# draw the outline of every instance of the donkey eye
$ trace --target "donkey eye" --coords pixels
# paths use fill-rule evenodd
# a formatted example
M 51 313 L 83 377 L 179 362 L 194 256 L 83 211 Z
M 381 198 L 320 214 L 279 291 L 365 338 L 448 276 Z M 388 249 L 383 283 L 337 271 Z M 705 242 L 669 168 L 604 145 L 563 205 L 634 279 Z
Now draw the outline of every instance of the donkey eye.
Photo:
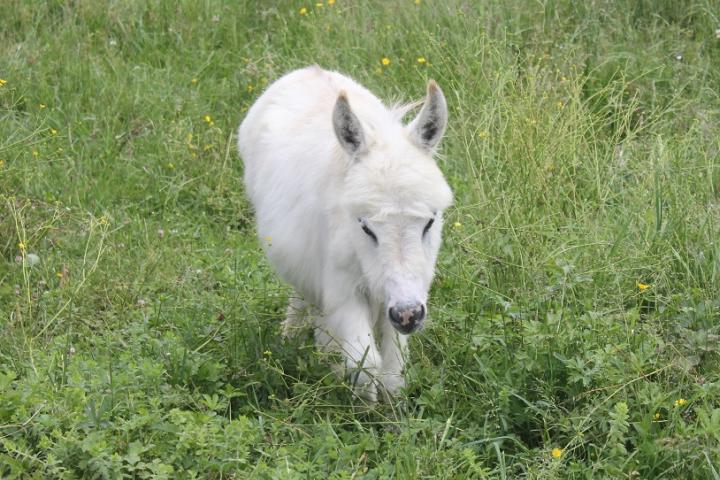
M 426 235 L 432 226 L 434 222 L 434 218 L 431 218 L 425 226 L 423 232 L 423 237 Z
M 377 237 L 375 234 L 366 224 L 361 221 L 363 220 L 359 220 L 361 223 L 362 229 L 365 234 L 367 234 L 377 245 L 378 241 Z

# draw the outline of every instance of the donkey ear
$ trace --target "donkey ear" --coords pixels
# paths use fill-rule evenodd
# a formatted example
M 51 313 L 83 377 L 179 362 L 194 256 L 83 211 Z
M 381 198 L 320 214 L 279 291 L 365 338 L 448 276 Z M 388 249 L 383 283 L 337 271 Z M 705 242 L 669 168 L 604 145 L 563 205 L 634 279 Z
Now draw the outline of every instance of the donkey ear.
M 352 156 L 356 156 L 366 151 L 367 147 L 363 130 L 359 120 L 351 109 L 345 92 L 341 92 L 336 102 L 333 113 L 333 125 L 336 136 L 340 144 L 345 151 Z
M 411 140 L 420 147 L 428 151 L 432 151 L 436 147 L 443 135 L 447 122 L 447 105 L 443 92 L 434 80 L 430 80 L 427 87 L 427 95 L 423 107 L 417 116 L 408 126 L 410 133 Z

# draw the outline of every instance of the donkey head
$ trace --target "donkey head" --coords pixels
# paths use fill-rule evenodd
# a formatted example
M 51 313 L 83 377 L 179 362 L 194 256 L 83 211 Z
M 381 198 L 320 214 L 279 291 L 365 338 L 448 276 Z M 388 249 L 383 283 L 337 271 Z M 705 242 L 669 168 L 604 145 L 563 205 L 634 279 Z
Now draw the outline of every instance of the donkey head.
M 444 132 L 447 121 L 447 105 L 442 91 L 434 81 L 430 81 L 423 106 L 416 118 L 407 125 L 402 124 L 397 114 L 387 111 L 385 116 L 369 115 L 362 105 L 355 105 L 358 115 L 354 113 L 345 94 L 341 93 L 336 102 L 333 114 L 334 132 L 348 162 L 344 182 L 345 230 L 361 267 L 364 279 L 361 286 L 377 305 L 382 305 L 384 314 L 398 332 L 408 334 L 421 328 L 427 313 L 426 303 L 441 239 L 442 213 L 452 203 L 452 193 L 432 156 Z

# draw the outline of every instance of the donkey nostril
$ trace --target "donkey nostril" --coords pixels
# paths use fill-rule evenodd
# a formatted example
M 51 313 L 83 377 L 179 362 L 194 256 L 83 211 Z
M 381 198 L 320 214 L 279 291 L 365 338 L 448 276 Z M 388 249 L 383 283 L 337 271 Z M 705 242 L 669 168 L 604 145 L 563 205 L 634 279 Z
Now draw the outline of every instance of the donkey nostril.
M 410 308 L 403 308 L 391 307 L 389 310 L 389 316 L 392 322 L 403 327 L 407 327 L 412 325 L 415 321 L 416 313 L 414 309 Z
M 422 321 L 425 317 L 426 313 L 426 309 L 424 305 L 422 304 L 421 303 L 419 310 L 416 310 L 414 315 L 413 316 L 413 321 Z
M 394 307 L 390 307 L 389 310 L 389 317 L 392 321 L 396 323 L 400 323 L 401 319 L 396 308 Z

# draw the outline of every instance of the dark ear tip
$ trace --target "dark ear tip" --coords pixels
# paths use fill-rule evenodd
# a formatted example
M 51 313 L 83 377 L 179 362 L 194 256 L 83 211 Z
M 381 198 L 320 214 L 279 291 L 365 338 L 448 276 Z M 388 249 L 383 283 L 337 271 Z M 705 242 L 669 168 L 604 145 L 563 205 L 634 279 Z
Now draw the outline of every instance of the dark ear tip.
M 432 79 L 431 78 L 428 82 L 427 89 L 428 93 L 434 93 L 441 90 L 440 89 L 440 88 L 436 81 Z
M 347 93 L 345 91 L 341 91 L 338 96 L 337 102 L 341 102 L 346 104 L 350 103 L 348 101 Z

